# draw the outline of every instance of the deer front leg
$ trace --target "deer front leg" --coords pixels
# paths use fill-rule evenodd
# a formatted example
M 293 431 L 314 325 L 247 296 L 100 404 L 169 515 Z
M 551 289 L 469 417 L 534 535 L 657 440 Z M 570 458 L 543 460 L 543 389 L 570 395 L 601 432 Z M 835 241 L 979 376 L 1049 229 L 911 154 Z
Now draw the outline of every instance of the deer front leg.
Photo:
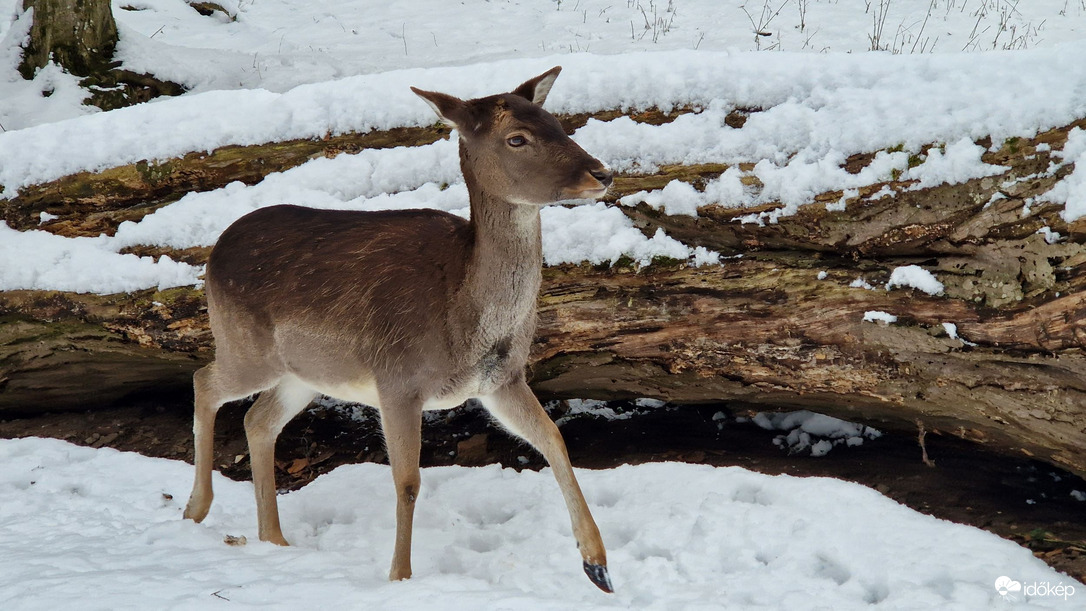
M 417 401 L 382 401 L 381 422 L 396 493 L 396 531 L 394 551 L 389 577 L 392 581 L 408 579 L 412 576 L 411 561 L 411 549 L 414 507 L 419 493 L 421 481 L 419 468 L 421 443 L 421 403 Z
M 613 589 L 606 566 L 606 553 L 600 534 L 574 475 L 565 444 L 557 427 L 548 416 L 524 380 L 518 379 L 488 396 L 479 397 L 483 404 L 507 429 L 524 439 L 541 452 L 551 467 L 565 500 L 571 519 L 573 532 L 583 559 L 583 567 L 589 579 L 603 591 L 612 593 Z

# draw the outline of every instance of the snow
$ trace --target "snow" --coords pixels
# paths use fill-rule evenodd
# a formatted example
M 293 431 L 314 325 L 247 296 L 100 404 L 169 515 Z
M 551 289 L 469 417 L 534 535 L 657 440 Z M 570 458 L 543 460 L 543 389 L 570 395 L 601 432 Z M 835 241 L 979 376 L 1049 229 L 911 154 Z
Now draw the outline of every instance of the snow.
M 1086 131 L 1076 127 L 1069 132 L 1068 140 L 1060 156 L 1064 164 L 1075 163 L 1074 171 L 1055 185 L 1050 191 L 1043 195 L 1042 199 L 1064 205 L 1064 209 L 1061 213 L 1061 217 L 1069 223 L 1086 215 Z
M 1054 244 L 1059 242 L 1064 238 L 1060 233 L 1053 230 L 1049 226 L 1044 226 L 1038 229 L 1036 233 L 1041 234 L 1047 244 Z
M 957 326 L 955 323 L 943 322 L 942 325 L 944 329 L 948 336 L 952 339 L 959 339 L 957 331 Z
M 446 467 L 424 469 L 415 520 L 412 580 L 387 582 L 394 532 L 394 497 L 388 467 L 372 464 L 342 466 L 299 490 L 279 496 L 284 532 L 293 547 L 283 548 L 257 541 L 252 485 L 215 476 L 216 498 L 206 522 L 198 524 L 180 518 L 192 475 L 190 464 L 103 449 L 89 449 L 55 439 L 0 440 L 0 568 L 0 598 L 6 608 L 202 609 L 222 605 L 282 608 L 430 608 L 439 600 L 442 609 L 715 609 L 860 609 L 875 604 L 894 609 L 980 609 L 1002 604 L 994 582 L 1003 575 L 1023 583 L 1060 583 L 1082 592 L 1082 585 L 1053 571 L 1027 550 L 988 533 L 916 513 L 864 487 L 832 479 L 761 475 L 741 469 L 670 463 L 625 466 L 603 471 L 578 470 L 578 477 L 604 537 L 617 594 L 603 595 L 584 577 L 561 497 L 549 471 Z M 1030 597 L 1030 608 L 1067 609 L 1067 601 L 1052 595 Z M 225 545 L 226 536 L 247 538 L 244 546 Z
M 869 322 L 891 324 L 897 321 L 897 316 L 883 311 L 871 310 L 873 311 L 866 311 L 863 316 L 862 320 L 865 322 Z
M 752 420 L 756 425 L 766 430 L 786 431 L 774 438 L 773 443 L 787 449 L 791 455 L 809 450 L 809 456 L 818 457 L 826 455 L 834 446 L 843 444 L 850 447 L 862 445 L 864 439 L 874 439 L 883 435 L 877 429 L 804 410 L 793 412 L 771 413 L 761 412 L 756 414 Z
M 848 284 L 850 288 L 862 288 L 866 290 L 873 290 L 876 288 L 867 281 L 867 280 L 861 277 L 858 277 Z
M 1021 136 L 1072 121 L 1086 109 L 1076 89 L 1086 85 L 1086 76 L 1061 69 L 1066 63 L 1086 56 L 1086 42 L 1020 53 L 892 57 L 676 51 L 607 57 L 583 54 L 507 60 L 481 65 L 391 71 L 299 86 L 279 94 L 262 89 L 212 91 L 0 133 L 0 182 L 8 191 L 84 169 L 91 170 L 147 159 L 160 160 L 188 152 L 289 138 L 320 137 L 327 134 L 433 123 L 433 113 L 407 89 L 412 85 L 451 92 L 466 98 L 506 90 L 519 79 L 560 63 L 565 69 L 547 103 L 554 112 L 580 112 L 619 107 L 694 105 L 705 109 L 660 126 L 635 123 L 628 118 L 591 122 L 579 131 L 578 142 L 619 170 L 673 163 L 731 163 L 761 161 L 755 173 L 766 185 L 763 199 L 794 203 L 830 187 L 857 188 L 894 169 L 907 169 L 907 153 L 885 153 L 861 175 L 851 175 L 838 165 L 850 154 L 900 146 L 913 150 L 933 141 L 951 141 L 949 162 L 958 177 L 977 164 L 966 163 L 974 145 L 962 138 Z M 742 130 L 732 129 L 722 121 L 735 106 L 767 108 L 750 116 Z M 1023 91 L 1011 103 L 999 93 L 1007 88 Z M 901 105 L 900 98 L 923 97 L 926 104 Z M 992 168 L 980 164 L 981 176 Z
M 594 264 L 613 263 L 623 256 L 628 256 L 640 265 L 648 265 L 654 257 L 660 256 L 684 260 L 694 254 L 692 249 L 668 236 L 660 228 L 648 240 L 620 210 L 599 202 L 570 208 L 555 206 L 544 208 L 542 212 L 544 260 L 547 265 L 586 261 Z
M 71 291 L 106 293 L 137 290 L 153 286 L 161 289 L 198 283 L 199 268 L 162 256 L 156 260 L 150 257 L 105 252 L 95 246 L 99 238 L 65 238 L 43 231 L 17 232 L 0 222 L 0 286 L 3 290 L 24 289 L 52 289 L 60 285 Z
M 945 151 L 937 147 L 930 148 L 924 162 L 911 170 L 908 177 L 919 180 L 912 189 L 930 188 L 942 184 L 958 184 L 974 178 L 995 175 L 1004 172 L 1008 168 L 982 163 L 981 157 L 985 150 L 968 138 L 964 138 L 946 146 Z
M 937 295 L 943 293 L 944 285 L 936 279 L 932 273 L 917 265 L 908 265 L 894 268 L 886 285 L 888 290 L 897 287 L 911 287 L 931 295 Z
M 638 398 L 631 404 L 623 402 L 612 402 L 589 399 L 574 399 L 548 402 L 546 406 L 547 411 L 552 413 L 557 412 L 563 414 L 554 421 L 560 427 L 571 421 L 583 418 L 601 419 L 610 421 L 619 420 L 625 420 L 665 407 L 667 403 L 661 400 L 649 398 Z

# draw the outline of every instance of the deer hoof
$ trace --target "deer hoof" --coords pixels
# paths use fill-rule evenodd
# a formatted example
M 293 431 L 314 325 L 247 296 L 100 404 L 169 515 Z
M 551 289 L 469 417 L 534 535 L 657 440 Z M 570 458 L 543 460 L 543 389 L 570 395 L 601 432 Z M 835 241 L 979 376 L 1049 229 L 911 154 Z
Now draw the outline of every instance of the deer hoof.
M 605 565 L 590 564 L 584 561 L 583 567 L 586 574 L 591 581 L 604 592 L 609 593 L 614 592 L 607 568 Z
M 197 523 L 201 523 L 208 513 L 209 505 L 205 506 L 198 506 L 201 505 L 190 502 L 186 507 L 183 514 L 183 519 L 190 519 Z

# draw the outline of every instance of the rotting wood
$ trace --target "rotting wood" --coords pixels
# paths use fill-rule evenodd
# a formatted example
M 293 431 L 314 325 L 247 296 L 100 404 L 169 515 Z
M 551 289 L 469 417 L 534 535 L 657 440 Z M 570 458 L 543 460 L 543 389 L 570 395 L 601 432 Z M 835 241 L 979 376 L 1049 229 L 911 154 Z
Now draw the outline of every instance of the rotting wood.
M 1078 339 L 1086 335 L 1086 317 L 1068 317 L 1066 324 L 1048 329 L 1047 342 L 1068 348 L 1034 349 L 1015 339 L 1036 329 L 1036 309 L 1005 317 L 959 300 L 931 297 L 906 290 L 857 290 L 846 286 L 851 272 L 836 269 L 827 279 L 817 280 L 818 262 L 746 256 L 715 267 L 656 266 L 640 270 L 565 266 L 546 269 L 532 369 L 535 389 L 544 397 L 604 398 L 657 397 L 679 402 L 726 400 L 761 409 L 806 408 L 891 429 L 911 430 L 919 416 L 936 432 L 959 435 L 1000 450 L 1026 453 L 1086 475 L 1086 358 Z M 118 392 L 177 386 L 212 354 L 200 292 L 186 289 L 108 297 L 31 292 L 0 293 L 5 323 L 0 348 L 0 411 L 91 407 L 116 399 Z M 861 321 L 869 309 L 898 314 L 899 323 L 888 326 Z M 955 323 L 976 347 L 947 335 L 943 322 Z M 1059 298 L 1085 304 L 1086 291 Z

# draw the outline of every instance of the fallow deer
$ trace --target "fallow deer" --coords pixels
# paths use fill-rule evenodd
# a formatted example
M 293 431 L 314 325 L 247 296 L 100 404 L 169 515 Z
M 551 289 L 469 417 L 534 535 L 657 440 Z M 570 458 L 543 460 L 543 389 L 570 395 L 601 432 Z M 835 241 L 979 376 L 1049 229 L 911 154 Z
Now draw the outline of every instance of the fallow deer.
M 378 408 L 396 492 L 396 533 L 390 580 L 409 579 L 413 513 L 420 486 L 421 415 L 424 410 L 449 409 L 475 397 L 504 427 L 539 450 L 551 466 L 567 506 L 586 574 L 601 590 L 612 592 L 603 542 L 573 473 L 563 438 L 526 383 L 525 369 L 534 329 L 542 263 L 540 207 L 561 200 L 602 197 L 613 180 L 608 169 L 569 138 L 556 118 L 541 108 L 561 67 L 556 67 L 506 93 L 467 101 L 441 93 L 411 89 L 434 109 L 440 120 L 458 130 L 460 163 L 470 198 L 470 220 L 435 210 L 370 212 L 318 210 L 286 205 L 262 208 L 239 219 L 224 231 L 209 256 L 205 282 L 209 314 L 216 347 L 215 360 L 194 374 L 195 482 L 183 516 L 201 522 L 212 503 L 213 433 L 216 413 L 223 403 L 261 393 L 244 417 L 257 505 L 259 539 L 287 546 L 281 530 L 276 499 L 274 444 L 282 428 L 320 394 Z

